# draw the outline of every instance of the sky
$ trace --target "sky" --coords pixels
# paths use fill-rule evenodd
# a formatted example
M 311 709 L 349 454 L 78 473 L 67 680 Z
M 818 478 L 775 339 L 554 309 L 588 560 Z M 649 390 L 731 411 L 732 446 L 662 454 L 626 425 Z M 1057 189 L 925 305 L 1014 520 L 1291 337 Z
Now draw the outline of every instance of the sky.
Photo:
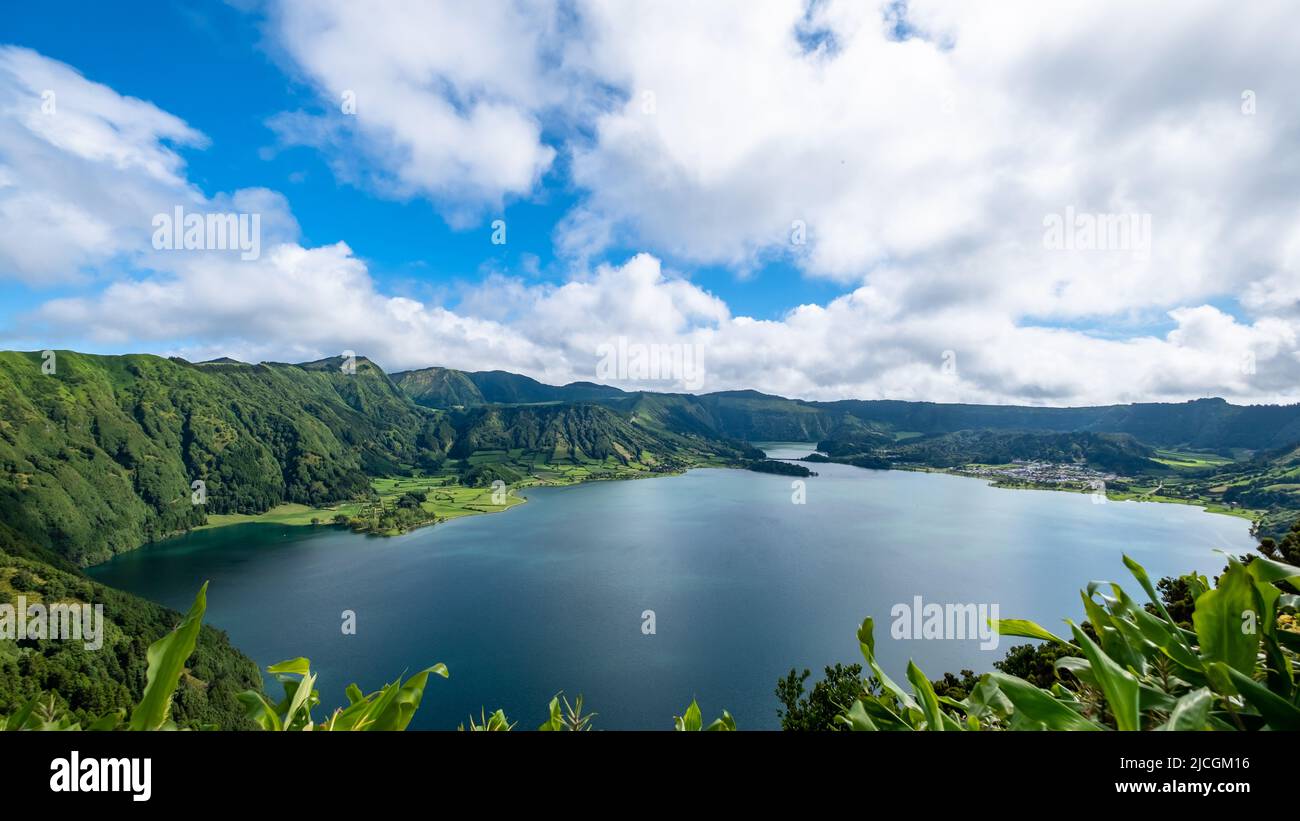
M 429 366 L 510 370 L 556 384 L 582 379 L 657 390 L 756 390 L 805 399 L 855 398 L 1062 405 L 1225 398 L 1246 404 L 1300 401 L 1300 38 L 1287 2 L 996 2 L 821 0 L 383 2 L 76 3 L 11 4 L 0 28 L 0 347 L 298 362 L 355 351 L 391 371 Z M 191 243 L 167 227 L 179 214 L 244 220 L 246 248 L 224 247 L 200 231 Z

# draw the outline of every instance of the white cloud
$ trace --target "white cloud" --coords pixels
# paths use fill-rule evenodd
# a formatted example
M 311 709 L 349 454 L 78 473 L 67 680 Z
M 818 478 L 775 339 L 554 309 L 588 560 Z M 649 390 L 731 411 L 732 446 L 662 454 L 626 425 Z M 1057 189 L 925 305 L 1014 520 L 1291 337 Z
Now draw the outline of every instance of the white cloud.
M 208 140 L 184 122 L 149 103 L 121 95 L 109 87 L 88 80 L 71 67 L 24 48 L 0 46 L 0 279 L 12 278 L 38 285 L 82 280 L 103 273 L 111 260 L 126 265 L 167 267 L 152 248 L 153 216 L 181 206 L 188 211 L 238 211 L 259 213 L 267 241 L 295 238 L 298 229 L 282 196 L 264 189 L 249 189 L 207 197 L 185 178 L 180 147 L 202 148 Z
M 1063 404 L 1175 400 L 1218 394 L 1239 401 L 1300 400 L 1300 310 L 1296 140 L 1300 124 L 1286 97 L 1300 60 L 1283 7 L 1265 2 L 1231 15 L 1208 1 L 1156 6 L 1005 4 L 974 17 L 963 6 L 912 0 L 906 8 L 918 37 L 891 40 L 880 8 L 868 4 L 779 2 L 650 7 L 578 2 L 573 20 L 541 5 L 514 15 L 443 4 L 389 5 L 361 13 L 342 3 L 313 12 L 286 2 L 272 19 L 286 52 L 327 102 L 347 88 L 357 92 L 357 118 L 291 114 L 280 125 L 306 142 L 363 151 L 365 165 L 331 153 L 340 173 L 370 174 L 389 194 L 429 197 L 454 221 L 535 191 L 556 157 L 543 135 L 554 122 L 580 198 L 556 237 L 577 259 L 573 276 L 559 285 L 496 272 L 450 307 L 388 294 L 346 245 L 303 248 L 283 197 L 263 189 L 207 198 L 186 180 L 176 146 L 203 142 L 187 125 L 29 52 L 0 66 L 0 103 L 28 116 L 46 75 L 93 98 L 61 132 L 19 117 L 0 121 L 0 206 L 25 221 L 0 224 L 3 272 L 31 278 L 79 266 L 104 271 L 125 254 L 135 268 L 99 290 L 50 301 L 26 317 L 23 338 L 84 339 L 103 350 L 150 349 L 199 358 L 302 360 L 353 349 L 392 369 L 432 365 L 520 371 L 549 382 L 595 378 L 600 346 L 621 335 L 636 343 L 699 345 L 709 390 L 748 388 L 820 400 L 848 397 Z M 720 262 L 740 269 L 786 253 L 809 275 L 844 282 L 844 296 L 766 320 L 746 317 L 662 263 Z M 154 254 L 137 247 L 149 215 L 179 201 L 272 211 L 277 229 L 253 262 L 216 254 Z M 1151 214 L 1150 251 L 1053 251 L 1043 245 L 1044 216 L 1074 210 Z M 1130 322 L 1155 316 L 1163 330 L 1125 335 Z M 807 246 L 788 242 L 796 218 L 809 226 Z M 1239 109 L 1244 88 L 1258 94 L 1253 117 Z M 646 249 L 602 263 L 608 246 Z M 1247 313 L 1237 318 L 1218 306 L 1236 301 Z M 955 356 L 956 374 L 943 370 L 945 351 Z
M 611 248 L 645 249 L 687 263 L 724 264 L 744 272 L 772 258 L 788 258 L 808 274 L 853 285 L 867 280 L 919 311 L 956 300 L 1013 318 L 1094 316 L 1141 309 L 1167 310 L 1223 295 L 1268 303 L 1260 272 L 1297 276 L 1297 256 L 1277 251 L 1300 216 L 1300 165 L 1292 159 L 1300 118 L 1288 98 L 1300 65 L 1288 3 L 1260 2 L 1241 14 L 1214 0 L 1145 3 L 1013 0 L 991 8 L 951 1 L 768 0 L 631 4 L 617 0 L 579 0 L 570 6 L 500 2 L 485 10 L 456 3 L 390 3 L 376 9 L 285 0 L 275 5 L 275 37 L 333 110 L 341 89 L 359 89 L 357 116 L 288 114 L 276 122 L 290 139 L 326 147 L 340 175 L 360 181 L 377 165 L 382 190 L 431 198 L 459 225 L 508 198 L 534 194 L 558 147 L 573 158 L 569 169 L 580 200 L 557 228 L 557 246 L 581 264 Z M 1068 208 L 1087 213 L 1148 213 L 1152 224 L 1151 253 L 1062 253 L 1043 249 L 1043 219 Z M 476 123 L 486 105 L 503 117 L 486 134 Z M 806 226 L 807 244 L 791 243 L 794 223 Z M 1243 114 L 1241 94 L 1254 94 L 1255 113 Z M 900 12 L 909 36 L 896 36 Z
M 956 307 L 925 314 L 901 313 L 889 298 L 866 285 L 824 306 L 804 305 L 775 321 L 732 316 L 724 303 L 693 284 L 665 273 L 657 259 L 643 253 L 617 266 L 606 265 L 560 286 L 531 284 L 509 277 L 492 277 L 458 311 L 384 294 L 344 244 L 311 249 L 285 243 L 251 263 L 209 255 L 188 256 L 172 275 L 116 283 L 94 298 L 52 299 L 32 320 L 52 334 L 82 333 L 98 346 L 144 345 L 195 360 L 226 355 L 249 361 L 314 359 L 352 349 L 393 370 L 440 364 L 466 369 L 506 369 L 553 383 L 597 379 L 601 347 L 623 337 L 633 344 L 698 346 L 705 374 L 704 391 L 749 388 L 808 399 L 893 398 L 995 403 L 1086 404 L 1160 399 L 1178 401 L 1209 395 L 1259 401 L 1296 401 L 1300 370 L 1295 354 L 1300 323 L 1275 319 L 1244 325 L 1209 305 L 1172 311 L 1174 329 L 1165 335 L 1106 341 L 1075 331 L 1017 326 L 997 316 L 973 316 Z M 510 316 L 485 317 L 471 312 L 474 305 L 489 305 L 503 296 L 514 306 Z M 614 383 L 628 389 L 677 390 L 681 383 Z M 946 351 L 957 365 L 955 375 L 942 369 Z
M 336 0 L 325 2 L 286 0 L 275 5 L 272 24 L 281 45 L 308 82 L 317 89 L 326 108 L 325 114 L 290 113 L 271 120 L 285 143 L 312 145 L 328 150 L 336 174 L 350 181 L 370 181 L 392 196 L 426 196 L 440 206 L 451 223 L 464 226 L 486 208 L 499 208 L 507 197 L 528 196 L 555 159 L 555 149 L 542 143 L 539 110 L 559 102 L 562 90 L 548 81 L 548 46 L 559 23 L 555 4 L 429 2 L 418 0 L 365 4 Z M 344 94 L 356 105 L 343 110 Z
M 687 261 L 745 266 L 772 254 L 789 256 L 810 275 L 881 285 L 920 310 L 949 295 L 1013 316 L 1081 316 L 1145 306 L 1167 308 L 1219 294 L 1239 295 L 1258 270 L 1283 266 L 1296 276 L 1295 259 L 1275 252 L 1300 217 L 1300 168 L 1292 159 L 1300 120 L 1288 89 L 1300 66 L 1288 5 L 1264 2 L 1238 14 L 1215 2 L 1125 4 L 1098 2 L 976 4 L 912 0 L 905 13 L 921 35 L 898 41 L 885 23 L 885 2 L 789 2 L 631 5 L 593 0 L 584 4 L 589 69 L 623 88 L 626 102 L 596 118 L 594 140 L 574 147 L 573 178 L 586 195 L 576 218 L 562 228 L 561 244 L 591 252 L 612 241 L 660 250 Z M 1127 254 L 1045 252 L 1042 218 L 1069 207 L 1085 213 L 1150 213 L 1154 227 L 1150 261 L 1136 262 Z M 796 37 L 796 30 L 820 31 L 826 45 L 809 53 Z M 1258 96 L 1255 115 L 1243 115 L 1240 96 L 1248 88 Z M 808 244 L 791 244 L 791 224 L 807 224 Z M 652 91 L 653 111 L 641 102 Z

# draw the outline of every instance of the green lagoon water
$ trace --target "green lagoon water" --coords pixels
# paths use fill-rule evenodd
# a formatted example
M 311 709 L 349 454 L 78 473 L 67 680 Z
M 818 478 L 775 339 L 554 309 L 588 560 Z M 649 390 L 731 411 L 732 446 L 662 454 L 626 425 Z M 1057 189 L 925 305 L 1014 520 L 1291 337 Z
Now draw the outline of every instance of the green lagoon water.
M 891 675 L 900 679 L 910 656 L 933 678 L 965 667 L 984 672 L 1003 656 L 1010 642 L 986 651 L 977 640 L 896 640 L 889 637 L 891 607 L 910 602 L 997 604 L 1002 617 L 1029 617 L 1055 630 L 1063 617 L 1082 618 L 1077 591 L 1093 578 L 1121 580 L 1141 598 L 1120 560 L 1125 551 L 1156 577 L 1195 570 L 1212 574 L 1224 565 L 1215 548 L 1241 553 L 1254 547 L 1246 521 L 1182 505 L 1095 501 L 1087 494 L 995 489 L 979 479 L 817 464 L 802 505 L 792 503 L 792 478 L 734 470 L 699 469 L 680 476 L 527 490 L 528 503 L 503 513 L 467 518 L 393 538 L 359 536 L 340 529 L 251 524 L 199 532 L 128 553 L 89 571 L 98 580 L 184 611 L 203 580 L 210 580 L 208 619 L 262 666 L 303 654 L 312 660 L 325 704 L 336 707 L 352 680 L 368 690 L 440 660 L 450 666 L 451 679 L 431 681 L 413 727 L 452 729 L 469 714 L 501 707 L 525 729 L 539 725 L 552 694 L 582 692 L 602 728 L 672 728 L 672 720 L 695 696 L 709 720 L 725 707 L 743 728 L 776 728 L 775 681 L 791 669 L 860 661 L 854 629 L 865 615 L 876 616 L 878 651 Z M 767 446 L 774 457 L 804 455 L 810 445 Z M 356 612 L 357 635 L 341 633 L 343 610 Z M 656 633 L 642 633 L 645 610 L 654 610 Z

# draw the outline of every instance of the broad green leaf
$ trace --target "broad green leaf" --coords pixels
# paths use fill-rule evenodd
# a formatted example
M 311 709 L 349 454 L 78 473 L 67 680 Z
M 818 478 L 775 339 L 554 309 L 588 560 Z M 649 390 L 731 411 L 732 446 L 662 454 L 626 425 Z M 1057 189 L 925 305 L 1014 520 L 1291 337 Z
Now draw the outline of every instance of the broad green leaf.
M 268 672 L 274 674 L 292 674 L 306 676 L 310 671 L 310 664 L 308 659 L 303 657 L 283 661 L 271 666 L 267 668 Z
M 944 717 L 940 708 L 935 692 L 931 683 L 920 669 L 910 659 L 907 670 L 907 677 L 920 699 L 920 703 L 927 722 L 927 729 L 933 731 L 944 731 Z
M 353 683 L 346 688 L 345 693 L 349 700 L 349 704 L 355 704 L 364 699 L 364 695 L 357 685 Z
M 878 730 L 887 731 L 910 731 L 914 729 L 911 723 L 905 720 L 884 703 L 884 698 L 871 697 L 862 702 L 865 711 L 876 725 Z M 910 714 L 920 715 L 918 711 Z
M 1217 587 L 1204 593 L 1196 599 L 1193 620 L 1199 641 L 1201 656 L 1207 661 L 1225 663 L 1237 671 L 1249 674 L 1254 671 L 1259 644 L 1259 629 L 1249 630 L 1245 614 L 1254 614 L 1257 623 L 1259 617 L 1252 578 L 1244 566 L 1230 557 L 1229 567 L 1219 579 Z
M 1210 710 L 1214 701 L 1214 694 L 1207 688 L 1199 688 L 1179 698 L 1175 704 L 1167 722 L 1159 729 L 1170 731 L 1207 730 Z
M 380 731 L 405 730 L 419 706 L 428 678 L 432 674 L 448 679 L 450 673 L 444 664 L 438 663 L 412 676 L 403 684 L 395 689 L 390 702 L 385 707 L 371 729 Z
M 564 726 L 563 716 L 561 711 L 559 694 L 558 694 L 549 702 L 549 716 L 548 720 L 538 727 L 539 731 L 559 731 L 563 730 Z
M 876 660 L 874 654 L 874 620 L 870 617 L 866 617 L 858 631 L 858 638 L 861 651 L 871 670 L 884 689 L 893 695 L 906 710 L 922 711 L 911 694 L 899 686 L 885 673 Z
M 1300 568 L 1286 563 L 1277 561 L 1263 556 L 1256 556 L 1247 567 L 1250 575 L 1258 581 L 1270 583 L 1285 580 L 1295 587 L 1300 588 Z
M 283 719 L 286 729 L 297 725 L 301 727 L 309 727 L 311 723 L 310 707 L 308 703 L 316 678 L 314 674 L 309 673 L 304 675 L 295 692 Z M 303 712 L 301 724 L 297 721 L 299 711 Z
M 1085 658 L 1068 656 L 1057 659 L 1054 664 L 1054 669 L 1068 671 L 1082 682 L 1097 687 L 1097 681 L 1092 672 L 1091 663 Z
M 1137 580 L 1152 603 L 1166 620 L 1172 624 L 1174 621 L 1156 590 L 1143 566 L 1126 554 L 1121 557 L 1125 565 Z
M 1171 620 L 1163 620 L 1154 616 L 1145 609 L 1134 602 L 1118 584 L 1112 584 L 1112 589 L 1115 593 L 1123 613 L 1133 620 L 1145 639 L 1181 666 L 1192 672 L 1198 677 L 1203 674 L 1203 664 L 1186 639 L 1181 629 Z
M 875 731 L 879 729 L 868 715 L 861 700 L 856 700 L 846 714 L 836 717 L 839 722 L 846 725 L 853 731 Z
M 193 653 L 206 605 L 207 582 L 205 582 L 186 616 L 177 628 L 151 645 L 147 652 L 146 684 L 142 699 L 132 712 L 129 728 L 133 730 L 153 730 L 161 728 L 167 722 L 172 698 L 185 663 Z
M 236 695 L 236 699 L 243 705 L 246 716 L 264 730 L 269 731 L 279 731 L 283 729 L 281 721 L 274 708 L 263 694 L 249 689 Z
M 989 619 L 990 626 L 1001 635 L 1008 636 L 1017 636 L 1048 641 L 1068 646 L 1070 642 L 1054 634 L 1032 621 L 1020 619 Z
M 984 675 L 966 700 L 972 715 L 981 718 L 989 714 L 1005 718 L 1012 713 L 1014 706 L 1001 691 L 994 680 Z
M 1300 708 L 1277 695 L 1256 681 L 1221 662 L 1216 662 L 1213 666 L 1227 675 L 1236 691 L 1264 718 L 1271 730 L 1300 730 Z
M 1081 591 L 1081 596 L 1088 619 L 1094 627 L 1104 651 L 1122 667 L 1131 667 L 1136 670 L 1141 670 L 1146 663 L 1139 647 L 1133 647 L 1125 633 L 1115 625 L 1115 619 L 1093 599 L 1101 582 L 1091 582 L 1085 592 Z
M 111 731 L 117 729 L 125 718 L 126 712 L 124 708 L 119 708 L 111 712 L 105 714 L 90 724 L 86 729 L 89 731 Z
M 705 731 L 736 731 L 736 725 L 734 719 L 728 711 L 724 710 L 720 718 L 714 720 L 709 726 L 705 728 Z
M 1103 692 L 1118 729 L 1126 731 L 1140 730 L 1139 683 L 1137 678 L 1108 655 L 1079 628 L 1071 622 L 1071 627 L 1075 640 L 1089 662 L 1093 676 Z
M 702 719 L 701 712 L 694 698 L 686 710 L 684 715 L 679 717 L 674 717 L 675 725 L 676 731 L 700 731 L 702 724 Z
M 14 713 L 9 716 L 5 723 L 5 729 L 9 731 L 18 730 L 25 728 L 30 720 L 39 701 L 39 695 L 28 701 Z
M 1019 678 L 995 671 L 987 674 L 998 686 L 1000 690 L 1015 707 L 1013 718 L 1019 727 L 1053 730 L 1102 730 L 1102 726 L 1091 721 L 1055 698 L 1050 694 Z

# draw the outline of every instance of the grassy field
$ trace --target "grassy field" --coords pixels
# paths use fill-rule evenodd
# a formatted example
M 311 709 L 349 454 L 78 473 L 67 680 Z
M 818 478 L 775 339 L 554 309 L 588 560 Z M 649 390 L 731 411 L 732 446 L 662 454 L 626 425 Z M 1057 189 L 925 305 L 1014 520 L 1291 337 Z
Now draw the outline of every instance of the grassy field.
M 592 481 L 632 479 L 666 475 L 643 463 L 623 464 L 612 458 L 602 461 L 591 460 L 581 463 L 519 464 L 524 457 L 520 452 L 491 451 L 471 457 L 470 464 L 505 463 L 528 472 L 527 477 L 505 489 L 505 497 L 495 496 L 492 487 L 468 487 L 459 484 L 454 473 L 424 477 L 381 477 L 371 479 L 371 488 L 376 495 L 376 499 L 343 502 L 329 507 L 314 507 L 286 502 L 260 514 L 211 514 L 199 529 L 208 529 L 245 523 L 269 523 L 298 526 L 331 525 L 339 514 L 350 518 L 365 515 L 376 507 L 391 508 L 402 495 L 408 492 L 425 492 L 428 498 L 421 506 L 425 512 L 445 520 L 476 514 L 499 512 L 524 502 L 514 491 L 527 487 L 569 485 Z M 709 466 L 715 463 L 703 459 L 698 466 Z
M 1205 498 L 1182 498 L 1152 493 L 1152 489 L 1144 490 L 1136 487 L 1128 491 L 1107 490 L 1107 499 L 1118 501 L 1132 501 L 1183 504 L 1200 507 L 1208 512 L 1233 516 L 1255 522 L 1265 515 L 1263 511 L 1221 504 Z
M 208 529 L 237 524 L 255 522 L 302 526 L 317 524 L 332 524 L 339 513 L 351 517 L 360 515 L 375 504 L 389 507 L 403 494 L 411 491 L 428 493 L 427 501 L 421 507 L 428 513 L 447 519 L 482 513 L 498 512 L 524 502 L 508 488 L 503 501 L 494 501 L 492 487 L 473 488 L 456 485 L 446 486 L 446 477 L 386 477 L 373 479 L 371 485 L 378 496 L 377 502 L 354 501 L 319 508 L 289 503 L 280 505 L 260 514 L 220 514 L 210 515 L 206 524 L 197 529 Z
M 1176 469 L 1192 470 L 1218 467 L 1234 463 L 1234 459 L 1216 454 L 1165 449 L 1157 449 L 1153 460 Z

